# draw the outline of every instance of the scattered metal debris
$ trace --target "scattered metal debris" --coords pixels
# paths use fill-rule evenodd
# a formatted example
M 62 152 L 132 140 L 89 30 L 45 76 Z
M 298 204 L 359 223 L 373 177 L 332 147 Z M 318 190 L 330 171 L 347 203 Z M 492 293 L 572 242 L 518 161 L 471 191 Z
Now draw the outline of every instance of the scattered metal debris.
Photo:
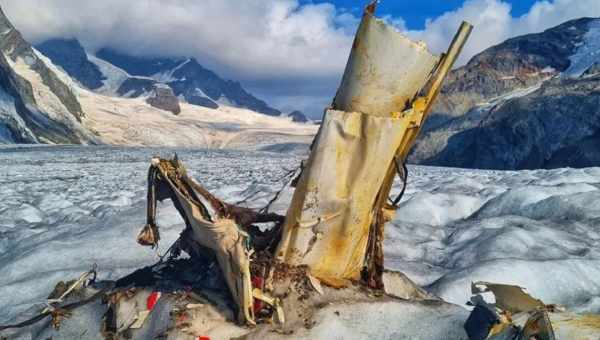
M 600 315 L 581 315 L 568 312 L 564 307 L 553 305 L 547 305 L 525 292 L 523 288 L 518 286 L 483 282 L 472 283 L 472 290 L 473 296 L 470 303 L 474 308 L 465 324 L 465 328 L 470 340 L 524 340 L 587 339 L 591 340 L 597 339 L 600 332 Z M 489 292 L 493 293 L 495 300 L 494 304 L 486 302 L 482 294 Z

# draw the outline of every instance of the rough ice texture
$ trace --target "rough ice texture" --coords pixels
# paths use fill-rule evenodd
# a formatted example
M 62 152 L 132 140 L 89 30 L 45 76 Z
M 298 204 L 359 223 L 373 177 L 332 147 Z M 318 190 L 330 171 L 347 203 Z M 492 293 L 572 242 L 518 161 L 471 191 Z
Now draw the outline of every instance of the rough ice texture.
M 254 152 L 159 148 L 122 148 L 46 147 L 0 147 L 0 236 L 0 324 L 44 301 L 57 281 L 74 278 L 97 262 L 101 279 L 114 279 L 157 260 L 185 226 L 169 201 L 159 205 L 158 221 L 162 238 L 158 252 L 137 245 L 134 238 L 145 221 L 145 180 L 150 158 L 155 155 L 167 157 L 177 152 L 193 176 L 226 201 L 236 203 L 245 199 L 250 207 L 263 207 L 283 184 L 283 176 L 298 165 L 305 156 Z M 386 232 L 386 267 L 404 272 L 412 279 L 448 301 L 464 307 L 470 295 L 470 282 L 480 280 L 520 285 L 547 303 L 560 303 L 577 312 L 600 312 L 600 231 L 597 226 L 600 219 L 600 168 L 510 172 L 465 170 L 428 167 L 410 167 L 409 187 L 401 208 Z M 324 308 L 318 315 L 319 325 L 301 336 L 319 339 L 381 338 L 386 339 L 410 338 L 431 339 L 440 338 L 440 334 L 459 334 L 468 312 L 461 308 L 390 304 Z M 293 192 L 287 189 L 274 206 L 275 211 L 284 213 Z
M 597 222 L 600 216 L 600 168 L 567 169 L 512 172 L 463 170 L 427 167 L 413 168 L 407 196 L 392 226 L 387 229 L 386 251 L 388 267 L 402 271 L 414 280 L 450 302 L 462 305 L 470 298 L 469 284 L 473 281 L 487 281 L 519 285 L 527 288 L 530 293 L 548 303 L 563 304 L 577 311 L 600 312 L 596 301 L 600 293 L 600 252 L 598 248 L 600 237 Z

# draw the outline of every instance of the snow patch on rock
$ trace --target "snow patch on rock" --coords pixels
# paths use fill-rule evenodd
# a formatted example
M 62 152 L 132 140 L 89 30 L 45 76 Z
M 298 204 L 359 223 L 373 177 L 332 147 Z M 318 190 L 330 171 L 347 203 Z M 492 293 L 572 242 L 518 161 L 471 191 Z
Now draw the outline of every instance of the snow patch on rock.
M 88 54 L 89 61 L 96 65 L 105 78 L 103 81 L 104 85 L 100 88 L 96 90 L 99 93 L 109 95 L 116 95 L 118 90 L 125 80 L 132 77 L 125 71 L 93 55 Z
M 571 77 L 578 77 L 595 64 L 600 62 L 600 19 L 597 19 L 590 22 L 588 31 L 584 37 L 584 42 L 570 58 L 571 64 L 568 69 L 564 73 L 565 75 Z

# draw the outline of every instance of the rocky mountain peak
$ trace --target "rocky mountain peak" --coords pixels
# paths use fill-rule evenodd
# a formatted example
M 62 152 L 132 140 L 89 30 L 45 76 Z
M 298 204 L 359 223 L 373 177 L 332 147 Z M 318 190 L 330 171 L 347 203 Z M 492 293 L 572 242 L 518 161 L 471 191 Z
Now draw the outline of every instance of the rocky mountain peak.
M 10 30 L 14 30 L 15 29 L 14 27 L 2 9 L 1 7 L 0 10 L 0 32 L 3 34 Z
M 31 46 L 24 39 L 21 34 L 12 24 L 1 8 L 0 9 L 0 50 L 7 56 L 14 60 L 19 56 L 32 56 Z
M 567 22 L 543 32 L 512 38 L 477 55 L 466 65 L 452 72 L 442 92 L 436 111 L 427 122 L 426 127 L 411 156 L 411 161 L 430 165 L 496 169 L 522 169 L 600 166 L 600 153 L 597 146 L 600 141 L 600 67 L 600 19 L 582 18 Z
M 574 55 L 579 47 L 583 45 L 591 24 L 598 20 L 591 18 L 582 18 L 570 21 L 540 33 L 530 34 L 513 38 L 490 48 L 475 56 L 464 66 L 455 70 L 451 73 L 442 90 L 440 100 L 433 111 L 453 116 L 465 114 L 471 107 L 477 104 L 516 90 L 533 86 L 568 69 L 572 62 L 570 57 Z
M 0 105 L 0 132 L 0 143 L 8 142 L 33 143 L 39 142 L 56 143 L 95 143 L 95 137 L 85 130 L 81 124 L 84 117 L 84 113 L 76 95 L 62 77 L 57 73 L 52 64 L 30 45 L 14 27 L 0 8 L 0 88 L 1 92 Z
M 219 75 L 203 66 L 194 58 L 164 58 L 132 56 L 107 48 L 103 48 L 97 52 L 96 56 L 122 69 L 135 78 L 126 80 L 117 91 L 120 95 L 125 95 L 133 97 L 145 95 L 155 82 L 159 82 L 167 84 L 172 88 L 176 96 L 183 98 L 190 104 L 213 108 L 218 108 L 220 104 L 245 108 L 268 115 L 275 116 L 281 115 L 280 111 L 271 107 L 265 102 L 257 98 L 245 90 L 239 81 L 221 79 Z
M 51 39 L 35 46 L 38 50 L 51 59 L 53 63 L 61 67 L 70 76 L 78 81 L 87 88 L 94 90 L 103 86 L 103 80 L 106 79 L 96 65 L 89 61 L 86 51 L 77 39 Z

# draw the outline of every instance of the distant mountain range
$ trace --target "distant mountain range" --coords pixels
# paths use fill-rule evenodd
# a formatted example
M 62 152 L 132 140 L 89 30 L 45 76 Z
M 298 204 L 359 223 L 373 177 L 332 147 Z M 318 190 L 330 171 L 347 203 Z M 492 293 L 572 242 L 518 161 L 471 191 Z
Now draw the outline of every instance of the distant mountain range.
M 486 50 L 473 58 L 464 66 L 453 71 L 445 84 L 432 116 L 424 127 L 424 131 L 410 157 L 411 162 L 430 165 L 490 169 L 521 169 L 600 166 L 600 72 L 600 19 L 583 18 L 570 21 L 541 33 L 517 37 Z
M 226 105 L 249 109 L 258 112 L 273 116 L 278 116 L 282 113 L 246 91 L 238 81 L 224 80 L 215 73 L 205 68 L 194 58 L 170 58 L 136 57 L 124 54 L 108 48 L 100 49 L 94 56 L 90 56 L 76 39 L 52 39 L 35 46 L 37 49 L 51 59 L 53 63 L 63 68 L 70 76 L 89 89 L 129 98 L 148 96 L 155 84 L 162 83 L 171 87 L 176 95 L 182 100 L 191 104 L 215 109 L 222 105 Z
M 282 114 L 245 91 L 238 82 L 223 80 L 191 58 L 139 58 L 123 55 L 107 49 L 100 50 L 97 56 L 89 54 L 77 40 L 50 40 L 33 47 L 27 42 L 0 9 L 0 144 L 29 143 L 64 144 L 92 144 L 178 146 L 217 148 L 232 148 L 256 150 L 270 146 L 295 144 L 308 146 L 316 131 L 316 127 L 309 124 L 299 124 L 296 117 L 278 117 Z

